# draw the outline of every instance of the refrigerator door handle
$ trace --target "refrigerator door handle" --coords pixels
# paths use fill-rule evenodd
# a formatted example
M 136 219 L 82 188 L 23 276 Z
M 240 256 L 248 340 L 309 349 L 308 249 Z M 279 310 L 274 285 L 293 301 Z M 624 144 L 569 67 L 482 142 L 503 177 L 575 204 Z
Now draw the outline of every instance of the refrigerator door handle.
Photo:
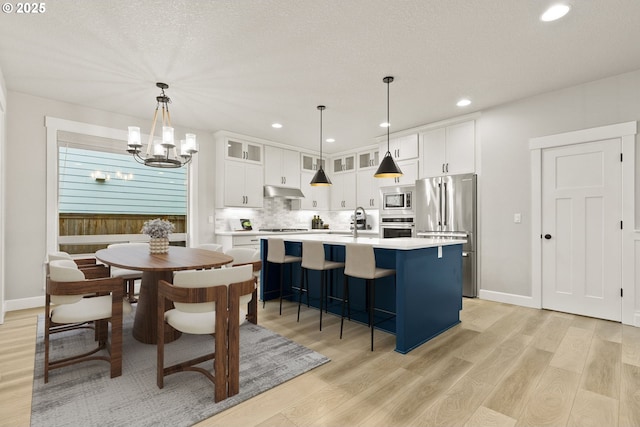
M 440 183 L 438 183 L 438 204 L 439 202 L 438 213 L 439 216 L 438 221 L 438 225 L 441 226 L 442 224 L 442 184 Z
M 447 184 L 446 182 L 442 185 L 444 185 L 444 226 L 447 226 L 448 210 Z

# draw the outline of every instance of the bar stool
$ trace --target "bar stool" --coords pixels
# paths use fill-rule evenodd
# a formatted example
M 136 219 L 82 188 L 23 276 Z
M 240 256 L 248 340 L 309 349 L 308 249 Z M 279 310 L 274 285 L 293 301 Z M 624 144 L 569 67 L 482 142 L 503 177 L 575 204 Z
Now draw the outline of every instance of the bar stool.
M 344 268 L 346 263 L 327 260 L 325 258 L 324 246 L 322 242 L 310 241 L 303 241 L 302 246 L 302 253 L 301 274 L 302 278 L 300 288 L 297 322 L 299 322 L 302 293 L 307 291 L 307 306 L 309 303 L 308 277 L 308 270 L 315 270 L 321 272 L 320 292 L 320 315 L 319 330 L 322 331 L 323 304 L 327 298 L 327 293 L 326 272 L 340 268 Z
M 302 261 L 301 257 L 286 254 L 284 240 L 280 238 L 268 238 L 268 249 L 267 262 L 265 272 L 266 277 L 269 277 L 268 274 L 271 264 L 280 264 L 280 279 L 279 288 L 280 292 L 279 303 L 280 304 L 279 313 L 281 316 L 282 312 L 283 280 L 284 266 L 287 264 L 297 263 Z M 292 268 L 290 271 L 290 284 L 292 281 Z
M 374 345 L 374 328 L 375 294 L 375 279 L 393 275 L 396 273 L 394 269 L 385 269 L 376 267 L 375 255 L 373 247 L 369 245 L 348 244 L 345 245 L 345 266 L 342 311 L 340 333 L 340 339 L 342 339 L 344 318 L 344 310 L 345 300 L 349 305 L 349 298 L 348 277 L 365 279 L 368 298 L 367 304 L 369 317 L 368 323 L 371 330 L 371 351 L 373 351 Z

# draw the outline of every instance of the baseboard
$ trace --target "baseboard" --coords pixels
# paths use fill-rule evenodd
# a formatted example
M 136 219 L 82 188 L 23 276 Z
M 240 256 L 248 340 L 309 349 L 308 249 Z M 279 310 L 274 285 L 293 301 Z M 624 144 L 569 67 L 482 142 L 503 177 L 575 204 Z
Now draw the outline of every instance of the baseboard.
M 517 305 L 527 307 L 541 309 L 540 305 L 531 297 L 494 291 L 485 290 L 481 289 L 479 292 L 479 298 L 492 301 Z
M 640 311 L 635 311 L 633 318 L 633 326 L 638 327 L 640 327 Z
M 13 311 L 25 309 L 36 308 L 45 306 L 45 299 L 44 295 L 39 297 L 34 297 L 21 299 L 9 300 L 5 301 L 5 312 Z

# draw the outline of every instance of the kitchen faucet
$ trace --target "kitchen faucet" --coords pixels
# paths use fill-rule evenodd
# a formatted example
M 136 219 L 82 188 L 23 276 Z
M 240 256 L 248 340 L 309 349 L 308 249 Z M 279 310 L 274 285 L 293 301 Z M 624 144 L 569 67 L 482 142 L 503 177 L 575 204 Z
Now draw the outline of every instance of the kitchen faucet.
M 358 237 L 358 231 L 357 216 L 359 209 L 362 213 L 364 218 L 366 218 L 366 213 L 364 208 L 362 207 L 357 207 L 354 212 L 354 216 L 353 237 L 356 238 Z

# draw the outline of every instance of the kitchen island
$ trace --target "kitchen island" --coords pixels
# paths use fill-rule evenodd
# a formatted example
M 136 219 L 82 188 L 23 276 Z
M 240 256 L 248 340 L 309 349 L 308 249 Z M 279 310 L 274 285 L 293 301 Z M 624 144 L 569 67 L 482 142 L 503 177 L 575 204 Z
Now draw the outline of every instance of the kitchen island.
M 346 243 L 370 245 L 375 249 L 377 267 L 396 269 L 394 287 L 394 276 L 376 280 L 376 312 L 381 314 L 376 317 L 376 328 L 395 334 L 397 352 L 406 353 L 454 326 L 460 322 L 459 312 L 462 308 L 462 247 L 465 239 L 433 239 L 411 238 L 383 239 L 379 238 L 308 234 L 279 235 L 284 240 L 287 254 L 301 256 L 302 241 L 320 241 L 324 243 L 326 259 L 344 262 Z M 263 261 L 260 296 L 264 300 L 279 299 L 279 265 L 269 269 L 269 277 L 265 276 L 266 262 L 268 251 L 268 237 L 261 238 L 261 257 Z M 364 280 L 350 278 L 350 298 L 353 320 L 366 323 Z M 344 277 L 342 270 L 338 270 L 333 275 L 329 290 L 329 311 L 337 315 L 341 314 L 341 301 Z M 298 286 L 300 282 L 300 264 L 285 266 L 294 270 L 284 274 L 286 279 L 292 273 L 294 287 L 285 279 L 284 294 L 293 301 L 298 301 Z M 320 274 L 309 270 L 309 295 L 316 298 L 316 302 L 310 301 L 311 305 L 318 306 Z M 384 313 L 396 313 L 392 317 Z

